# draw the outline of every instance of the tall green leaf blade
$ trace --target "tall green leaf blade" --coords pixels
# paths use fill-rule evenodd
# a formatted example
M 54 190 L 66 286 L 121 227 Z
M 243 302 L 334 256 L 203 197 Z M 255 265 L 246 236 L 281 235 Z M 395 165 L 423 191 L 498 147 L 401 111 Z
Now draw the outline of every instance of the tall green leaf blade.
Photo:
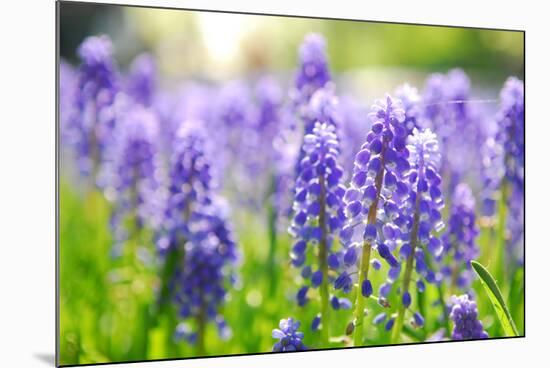
M 518 336 L 517 329 L 512 318 L 509 310 L 506 305 L 499 288 L 494 279 L 487 269 L 479 263 L 475 261 L 471 261 L 471 265 L 480 278 L 486 292 L 490 299 L 499 320 L 507 336 Z

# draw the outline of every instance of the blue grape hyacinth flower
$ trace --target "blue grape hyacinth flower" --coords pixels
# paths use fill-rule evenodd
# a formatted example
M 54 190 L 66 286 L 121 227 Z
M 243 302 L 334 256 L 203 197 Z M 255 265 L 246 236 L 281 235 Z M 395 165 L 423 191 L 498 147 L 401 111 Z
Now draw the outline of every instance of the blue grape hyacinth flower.
M 158 215 L 159 207 L 157 196 L 161 178 L 159 176 L 160 169 L 158 139 L 159 131 L 158 120 L 152 112 L 140 106 L 136 106 L 124 115 L 117 128 L 116 141 L 112 148 L 113 161 L 108 165 L 109 183 L 114 203 L 114 209 L 111 220 L 111 224 L 115 239 L 114 255 L 119 254 L 122 248 L 122 244 L 130 237 L 134 236 L 146 225 L 154 226 L 154 222 Z M 127 218 L 133 219 L 125 226 Z
M 337 161 L 339 153 L 339 144 L 334 125 L 317 122 L 312 133 L 305 136 L 303 146 L 304 157 L 299 164 L 299 172 L 295 186 L 295 194 L 293 208 L 293 217 L 289 232 L 297 241 L 293 246 L 291 255 L 293 266 L 301 268 L 306 266 L 308 250 L 312 250 L 317 260 L 312 271 L 310 280 L 312 288 L 320 288 L 321 304 L 322 332 L 325 342 L 328 342 L 329 268 L 329 258 L 333 259 L 338 257 L 334 248 L 334 238 L 338 233 L 345 218 L 342 199 L 345 191 L 344 187 L 341 183 L 343 171 Z M 299 295 L 299 304 L 307 298 Z M 330 265 L 335 266 L 334 259 Z
M 397 266 L 397 261 L 392 252 L 396 245 L 401 233 L 400 227 L 401 221 L 399 210 L 402 201 L 406 196 L 408 188 L 404 178 L 410 167 L 407 157 L 406 142 L 407 132 L 404 124 L 405 114 L 400 101 L 387 95 L 385 99 L 376 101 L 369 116 L 372 121 L 372 127 L 359 151 L 355 157 L 353 173 L 350 186 L 346 191 L 344 198 L 347 220 L 340 234 L 340 239 L 346 248 L 358 253 L 356 262 L 349 262 L 345 271 L 347 273 L 358 273 L 358 284 L 366 293 L 357 292 L 355 306 L 355 324 L 354 341 L 356 346 L 362 345 L 362 340 L 365 296 L 370 296 L 371 285 L 368 276 L 371 259 L 371 249 L 377 249 L 381 257 L 392 267 Z M 379 235 L 384 234 L 384 241 Z
M 286 319 L 282 319 L 279 324 L 279 328 L 272 331 L 272 337 L 279 340 L 273 347 L 273 352 L 283 352 L 302 351 L 307 350 L 305 346 L 302 341 L 304 336 L 302 332 L 298 331 L 300 326 L 300 322 L 295 320 L 292 318 L 288 318 Z
M 77 164 L 83 176 L 95 176 L 105 158 L 105 152 L 112 142 L 116 118 L 114 103 L 120 88 L 119 74 L 113 56 L 113 44 L 108 36 L 92 36 L 85 39 L 79 47 L 77 52 L 81 62 L 77 72 L 77 90 L 76 103 L 77 113 L 75 124 L 77 131 L 75 142 Z
M 506 226 L 509 236 L 507 243 L 507 249 L 508 261 L 512 264 L 523 263 L 524 254 L 523 239 L 524 230 L 525 162 L 525 137 L 524 86 L 523 81 L 511 76 L 506 82 L 500 93 L 501 106 L 496 118 L 500 128 L 496 139 L 503 149 L 504 179 L 501 186 L 502 195 L 508 207 L 508 216 L 506 220 Z
M 441 210 L 444 206 L 443 196 L 440 189 L 441 179 L 439 172 L 440 155 L 437 137 L 429 128 L 418 132 L 416 128 L 408 139 L 409 160 L 411 169 L 407 176 L 409 188 L 408 196 L 401 208 L 403 215 L 407 217 L 402 226 L 402 243 L 399 249 L 399 260 L 402 264 L 403 274 L 401 288 L 401 300 L 391 340 L 395 343 L 399 342 L 402 327 L 404 320 L 405 310 L 411 306 L 411 301 L 410 287 L 414 272 L 429 283 L 434 283 L 438 282 L 435 271 L 429 267 L 430 263 L 426 257 L 435 258 L 440 256 L 443 249 L 441 242 L 434 234 L 441 231 L 444 226 L 442 219 Z
M 466 289 L 470 286 L 473 276 L 473 272 L 471 268 L 470 261 L 476 259 L 479 254 L 479 248 L 476 242 L 479 231 L 476 224 L 475 204 L 475 199 L 469 186 L 465 183 L 460 183 L 454 190 L 448 223 L 448 229 L 442 238 L 443 246 L 442 256 L 438 257 L 439 262 L 443 264 L 442 269 L 443 276 L 449 281 L 452 286 L 462 289 Z
M 157 69 L 156 62 L 152 55 L 144 53 L 137 56 L 131 63 L 126 89 L 128 94 L 135 102 L 147 107 L 150 107 L 153 101 L 156 90 L 157 78 Z
M 331 75 L 329 69 L 326 48 L 326 41 L 321 35 L 312 33 L 307 35 L 304 40 L 299 49 L 299 67 L 295 77 L 294 84 L 295 88 L 294 95 L 295 100 L 304 103 L 309 100 L 316 90 L 324 87 L 331 79 Z
M 450 315 L 450 317 L 454 324 L 454 327 L 452 333 L 452 340 L 484 339 L 489 337 L 487 332 L 483 328 L 483 324 L 478 319 L 478 312 L 476 302 L 472 300 L 467 294 L 459 296 L 453 296 L 451 299 L 452 305 Z

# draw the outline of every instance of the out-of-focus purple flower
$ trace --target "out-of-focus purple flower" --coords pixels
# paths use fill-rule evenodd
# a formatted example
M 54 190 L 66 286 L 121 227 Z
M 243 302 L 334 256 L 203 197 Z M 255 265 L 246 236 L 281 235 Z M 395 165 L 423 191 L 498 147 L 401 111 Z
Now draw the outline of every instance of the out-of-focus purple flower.
M 135 102 L 148 107 L 152 104 L 157 82 L 157 69 L 155 60 L 151 54 L 144 53 L 137 56 L 131 63 L 127 83 L 127 93 Z
M 372 122 L 364 117 L 368 115 L 369 106 L 364 106 L 357 101 L 352 97 L 348 95 L 343 95 L 339 100 L 337 106 L 338 114 L 341 122 L 339 127 L 339 131 L 341 135 L 341 148 L 342 152 L 341 157 L 341 163 L 343 167 L 346 178 L 350 177 L 353 170 L 355 154 L 359 151 L 361 146 L 364 142 L 366 136 L 370 130 Z
M 213 188 L 215 185 L 211 171 L 211 165 L 207 155 L 207 136 L 201 122 L 188 121 L 183 122 L 173 143 L 172 153 L 169 161 L 168 184 L 168 193 L 164 210 L 163 231 L 157 243 L 159 251 L 163 253 L 175 247 L 179 242 L 188 240 L 193 232 L 192 225 L 201 218 L 201 211 L 212 203 Z
M 509 235 L 507 247 L 510 258 L 514 261 L 523 262 L 524 206 L 524 193 L 525 147 L 524 138 L 525 134 L 524 107 L 524 82 L 512 76 L 506 82 L 500 94 L 501 105 L 497 116 L 497 120 L 500 128 L 497 138 L 503 148 L 503 157 L 505 174 L 504 193 L 508 208 L 508 216 L 506 224 Z
M 302 351 L 307 350 L 305 346 L 302 341 L 304 337 L 303 333 L 298 330 L 300 326 L 300 322 L 295 320 L 292 317 L 287 319 L 282 319 L 279 324 L 279 328 L 272 331 L 272 337 L 280 340 L 273 346 L 273 351 L 276 352 Z
M 175 270 L 168 280 L 180 317 L 185 320 L 191 319 L 196 321 L 196 330 L 188 329 L 177 335 L 191 343 L 197 342 L 201 344 L 206 323 L 212 321 L 216 323 L 221 338 L 228 338 L 231 334 L 230 328 L 225 322 L 220 312 L 228 291 L 227 287 L 234 278 L 232 271 L 235 263 L 239 257 L 235 236 L 229 220 L 230 216 L 228 203 L 216 191 L 217 187 L 212 172 L 212 166 L 210 160 L 212 148 L 208 146 L 208 138 L 203 123 L 191 120 L 182 123 L 174 140 L 172 153 L 169 161 L 168 184 L 163 220 L 157 236 L 157 246 L 160 254 L 166 259 L 171 256 L 177 255 Z
M 210 321 L 216 322 L 220 336 L 225 339 L 231 335 L 230 330 L 220 313 L 220 309 L 225 301 L 228 292 L 227 287 L 234 277 L 231 272 L 233 266 L 238 259 L 237 245 L 233 230 L 229 221 L 229 207 L 222 197 L 216 196 L 210 205 L 202 207 L 200 213 L 196 213 L 195 218 L 191 219 L 190 230 L 188 240 L 185 244 L 184 259 L 175 277 L 175 300 L 178 307 L 180 319 L 196 319 L 197 330 L 184 336 L 189 342 L 193 342 L 195 334 L 200 342 L 204 335 L 205 325 Z
M 422 121 L 422 112 L 421 103 L 422 99 L 417 89 L 406 83 L 397 88 L 395 92 L 395 97 L 401 101 L 405 112 L 405 119 L 404 124 L 408 134 L 412 134 L 414 128 L 421 130 L 425 125 Z
M 318 34 L 308 34 L 305 38 L 299 49 L 299 67 L 295 77 L 294 84 L 296 89 L 293 93 L 293 99 L 301 103 L 309 101 L 315 91 L 323 87 L 331 80 L 326 51 L 326 43 L 324 38 Z
M 70 147 L 74 146 L 78 138 L 78 126 L 76 126 L 78 116 L 78 112 L 76 104 L 78 80 L 76 70 L 69 64 L 63 60 L 61 60 L 59 68 L 59 118 L 61 142 L 62 146 Z
M 483 115 L 478 113 L 479 106 L 471 102 L 470 78 L 460 69 L 454 69 L 445 74 L 434 74 L 428 78 L 422 97 L 424 109 L 423 114 L 425 126 L 429 128 L 436 133 L 441 144 L 441 155 L 442 159 L 440 171 L 444 181 L 443 188 L 451 192 L 458 183 L 464 181 L 473 181 L 478 180 L 482 164 L 482 148 L 487 137 L 487 132 L 482 120 Z M 477 174 L 472 176 L 472 172 Z
M 500 127 L 501 141 L 503 145 L 505 154 L 505 174 L 507 179 L 522 188 L 524 184 L 524 167 L 525 163 L 524 132 L 525 127 L 524 118 L 524 86 L 522 81 L 511 76 L 506 82 L 500 93 L 501 106 L 497 117 Z
M 113 162 L 109 165 L 111 177 L 109 181 L 114 191 L 113 198 L 115 205 L 112 221 L 112 226 L 115 233 L 115 254 L 122 244 L 127 238 L 129 231 L 133 235 L 146 224 L 150 224 L 157 214 L 158 206 L 156 202 L 159 183 L 159 169 L 158 142 L 159 126 L 155 115 L 145 108 L 139 106 L 135 106 L 125 113 L 116 129 L 116 141 L 113 145 Z M 129 215 L 133 220 L 130 228 L 124 227 L 125 221 Z
M 296 128 L 296 118 L 290 108 L 287 106 L 282 109 L 281 114 L 280 127 L 272 142 L 273 150 L 273 198 L 272 200 L 278 219 L 277 227 L 279 230 L 288 228 L 288 222 L 292 209 L 293 196 L 292 189 L 296 176 L 296 164 L 301 149 L 300 144 L 302 138 Z
M 465 294 L 460 296 L 453 296 L 451 301 L 452 305 L 450 315 L 451 320 L 454 322 L 454 327 L 452 333 L 452 340 L 484 339 L 489 337 L 486 331 L 483 330 L 483 325 L 478 319 L 478 312 L 476 303 Z
M 479 248 L 476 243 L 476 239 L 479 233 L 476 223 L 475 204 L 475 199 L 468 185 L 464 183 L 460 183 L 455 189 L 452 199 L 450 215 L 448 222 L 448 229 L 443 236 L 443 254 L 438 258 L 443 264 L 442 271 L 444 276 L 449 280 L 451 284 L 463 289 L 468 288 L 472 280 L 473 274 L 469 261 L 476 259 L 479 253 Z
M 81 61 L 78 71 L 78 80 L 77 84 L 78 94 L 76 100 L 78 115 L 75 122 L 78 132 L 75 144 L 77 156 L 77 163 L 82 175 L 96 174 L 99 166 L 104 159 L 105 151 L 113 139 L 113 132 L 115 125 L 115 110 L 114 106 L 115 98 L 119 90 L 118 72 L 113 57 L 113 46 L 108 36 L 93 36 L 85 39 L 78 49 L 78 55 Z

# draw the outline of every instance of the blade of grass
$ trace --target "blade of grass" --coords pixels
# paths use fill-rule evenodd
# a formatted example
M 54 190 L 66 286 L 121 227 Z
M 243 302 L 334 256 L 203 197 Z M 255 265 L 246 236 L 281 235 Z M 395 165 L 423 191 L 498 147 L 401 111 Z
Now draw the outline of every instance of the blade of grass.
M 508 308 L 507 307 L 503 297 L 499 288 L 491 274 L 487 270 L 486 268 L 476 261 L 470 261 L 473 268 L 478 275 L 491 302 L 495 310 L 497 316 L 507 336 L 518 336 L 518 332 Z

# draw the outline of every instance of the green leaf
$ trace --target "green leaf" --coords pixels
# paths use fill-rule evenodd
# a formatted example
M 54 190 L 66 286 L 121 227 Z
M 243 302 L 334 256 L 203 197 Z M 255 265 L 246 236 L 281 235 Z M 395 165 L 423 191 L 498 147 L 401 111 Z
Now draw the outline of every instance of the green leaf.
M 471 261 L 471 265 L 480 278 L 486 292 L 494 308 L 498 318 L 507 336 L 518 336 L 517 328 L 516 327 L 509 311 L 502 296 L 501 292 L 492 276 L 484 266 L 475 261 Z

